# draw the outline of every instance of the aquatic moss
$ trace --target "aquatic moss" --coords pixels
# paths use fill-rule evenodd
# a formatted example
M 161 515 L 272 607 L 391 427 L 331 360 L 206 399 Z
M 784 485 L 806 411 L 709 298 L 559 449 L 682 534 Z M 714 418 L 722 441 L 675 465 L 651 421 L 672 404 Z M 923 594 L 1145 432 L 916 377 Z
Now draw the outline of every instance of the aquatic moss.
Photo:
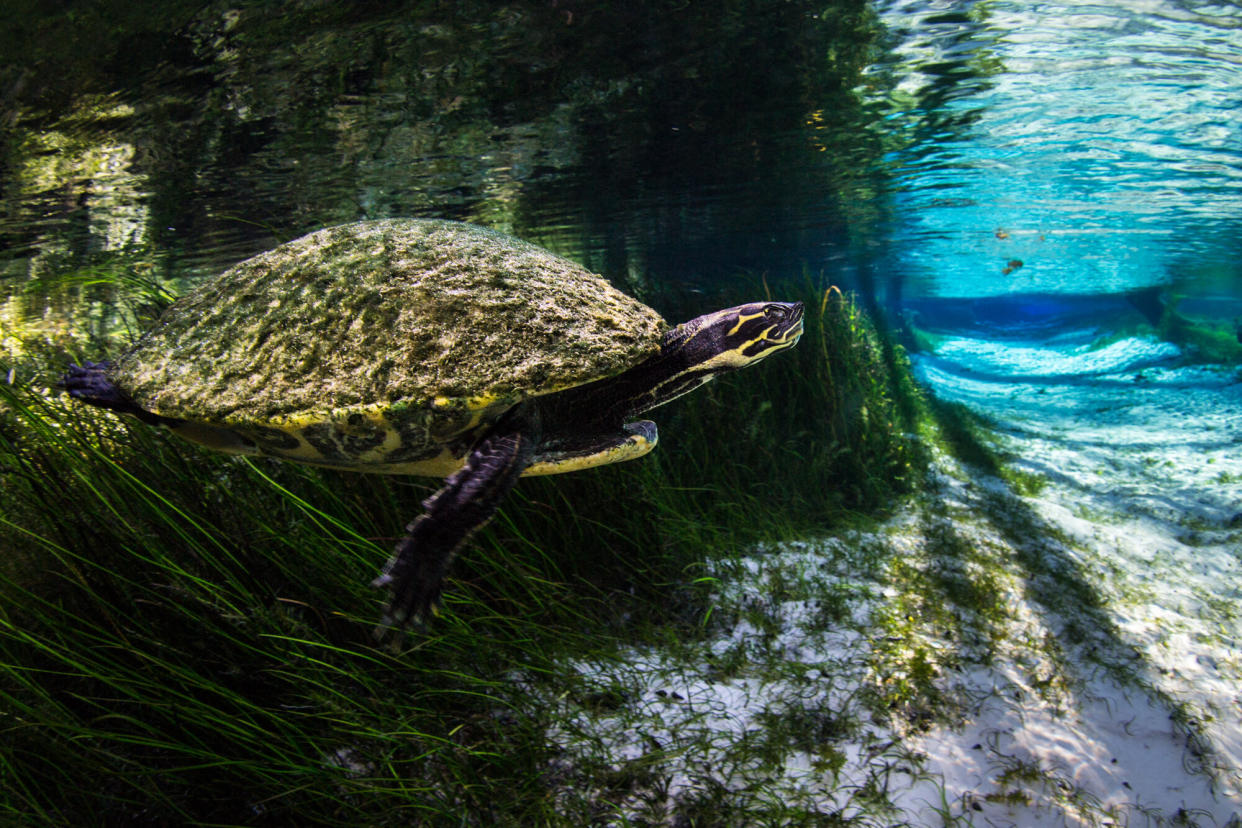
M 1242 333 L 1235 324 L 1214 323 L 1194 320 L 1170 310 L 1165 315 L 1159 329 L 1160 335 L 1169 341 L 1188 349 L 1195 360 L 1210 363 L 1233 364 L 1242 363 Z
M 665 325 L 656 313 L 577 264 L 504 234 L 457 222 L 395 219 L 357 223 L 321 230 L 238 264 L 175 303 L 115 366 L 112 378 L 145 408 L 167 416 L 216 422 L 264 423 L 276 416 L 401 400 L 429 402 L 437 398 L 490 398 L 542 394 L 619 373 L 657 350 Z

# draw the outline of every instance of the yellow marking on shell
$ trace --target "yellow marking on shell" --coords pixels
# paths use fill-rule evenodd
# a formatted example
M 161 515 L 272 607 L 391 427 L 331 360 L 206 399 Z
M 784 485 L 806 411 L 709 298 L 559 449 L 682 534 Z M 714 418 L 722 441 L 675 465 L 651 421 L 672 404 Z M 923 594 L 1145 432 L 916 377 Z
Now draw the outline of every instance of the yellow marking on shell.
M 383 426 L 383 441 L 379 445 L 362 453 L 359 457 L 357 462 L 361 465 L 368 465 L 382 463 L 383 459 L 393 452 L 401 447 L 402 439 L 399 431 L 387 424 Z
M 588 455 L 558 460 L 536 462 L 523 471 L 522 476 L 540 476 L 570 472 L 613 463 L 629 461 L 644 456 L 655 448 L 658 441 L 649 440 L 639 435 L 633 435 L 625 443 Z M 364 462 L 349 465 L 350 470 L 373 473 L 437 477 L 447 477 L 464 466 L 466 458 L 454 455 L 446 447 L 435 457 L 409 463 L 382 463 L 368 464 Z M 332 465 L 321 462 L 306 461 L 313 465 Z
M 260 453 L 316 466 L 347 469 L 358 472 L 443 477 L 452 473 L 464 465 L 464 457 L 455 456 L 446 446 L 434 457 L 416 461 L 390 462 L 386 458 L 403 447 L 403 438 L 396 424 L 386 415 L 401 404 L 384 402 L 358 405 L 334 410 L 322 409 L 275 416 L 262 423 L 264 427 L 280 431 L 296 441 L 296 447 L 281 450 L 265 449 Z M 453 422 L 449 429 L 431 432 L 428 436 L 432 441 L 446 443 L 477 428 L 489 417 L 497 414 L 497 405 L 508 407 L 508 401 L 501 396 L 479 396 L 458 398 L 441 396 L 432 400 L 431 407 L 438 416 L 461 410 L 466 419 Z M 333 462 L 307 441 L 303 433 L 304 429 L 329 422 L 339 434 L 362 436 L 377 434 L 382 435 L 382 441 L 352 457 L 347 463 Z
M 347 431 L 352 430 L 361 433 L 369 428 L 391 428 L 384 416 L 385 411 L 391 410 L 393 403 L 373 403 L 353 406 L 340 409 L 315 409 L 288 415 L 276 415 L 260 424 L 297 436 L 303 428 L 321 423 L 333 422 Z M 351 426 L 347 420 L 356 414 L 365 419 L 368 425 L 358 426 Z
M 503 409 L 485 406 L 478 408 L 464 406 L 460 409 L 469 414 L 469 419 L 464 422 L 453 423 L 450 419 L 451 427 L 431 431 L 429 435 L 434 442 L 446 442 L 465 434 L 479 427 L 482 422 L 489 417 L 498 417 Z M 454 410 L 455 406 L 441 409 L 441 413 L 447 413 Z M 503 408 L 509 407 L 509 402 L 503 401 Z M 485 398 L 473 398 L 478 401 Z
M 366 473 L 436 477 L 445 478 L 464 466 L 465 458 L 453 455 L 446 446 L 437 456 L 417 461 L 394 463 L 385 463 L 380 457 L 374 462 L 359 461 L 348 465 L 348 470 Z M 329 465 L 321 462 L 315 465 Z
M 275 415 L 259 422 L 250 417 L 229 418 L 218 426 L 188 422 L 172 429 L 180 436 L 222 451 L 240 454 L 264 454 L 278 458 L 317 466 L 341 468 L 343 464 L 330 462 L 324 458 L 322 452 L 310 444 L 303 435 L 304 428 L 330 422 L 338 432 L 355 435 L 374 434 L 377 430 L 385 436 L 382 444 L 370 450 L 365 454 L 384 455 L 400 446 L 401 436 L 383 414 L 393 407 L 388 403 L 373 403 L 335 410 L 319 409 L 284 415 Z M 243 450 L 227 448 L 201 438 L 215 432 L 233 434 L 233 440 L 241 444 L 233 429 L 249 430 L 258 426 L 282 433 L 296 442 L 296 447 L 280 449 L 250 445 Z M 347 464 L 348 468 L 369 471 L 373 462 L 359 458 L 360 462 Z M 362 423 L 351 423 L 350 419 L 362 417 Z
M 503 397 L 496 395 L 481 395 L 470 397 L 451 397 L 442 395 L 434 398 L 431 403 L 433 408 L 440 409 L 463 408 L 470 411 L 474 411 L 486 409 L 496 404 Z

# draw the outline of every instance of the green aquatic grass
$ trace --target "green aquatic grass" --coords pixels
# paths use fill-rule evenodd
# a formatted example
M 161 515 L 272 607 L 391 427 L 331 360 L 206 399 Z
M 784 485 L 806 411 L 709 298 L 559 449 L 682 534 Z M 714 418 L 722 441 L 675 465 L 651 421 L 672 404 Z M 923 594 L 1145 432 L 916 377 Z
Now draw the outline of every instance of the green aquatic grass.
M 447 585 L 444 615 L 394 653 L 374 648 L 368 635 L 385 597 L 367 585 L 434 482 L 360 475 L 213 454 L 154 429 L 77 404 L 50 390 L 58 359 L 4 367 L 11 381 L 0 385 L 0 730 L 0 812 L 4 819 L 57 823 L 376 824 L 583 824 L 599 804 L 548 801 L 555 750 L 544 743 L 549 711 L 533 706 L 514 675 L 565 682 L 564 665 L 576 657 L 606 657 L 625 642 L 693 637 L 710 616 L 700 562 L 710 553 L 817 529 L 879 505 L 907 483 L 915 464 L 894 420 L 890 381 L 879 359 L 876 332 L 847 298 L 808 284 L 780 294 L 808 302 L 807 334 L 798 349 L 661 410 L 662 450 L 641 461 L 556 478 L 526 479 L 458 561 Z
M 414 651 L 397 656 L 371 648 L 366 636 L 381 602 L 365 585 L 387 547 L 362 536 L 352 527 L 373 528 L 359 504 L 386 511 L 366 478 L 350 488 L 311 470 L 218 458 L 154 433 L 32 391 L 4 387 L 5 561 L 0 639 L 0 705 L 4 718 L 5 806 L 12 817 L 38 815 L 47 824 L 89 824 L 98 812 L 114 823 L 197 821 L 240 823 L 292 814 L 302 824 L 372 823 L 389 811 L 475 806 L 484 814 L 497 788 L 521 792 L 537 777 L 538 744 L 519 750 L 531 719 L 519 709 L 503 732 L 500 715 L 517 704 L 503 678 L 506 671 L 545 669 L 547 655 L 531 623 L 477 619 L 469 628 L 450 622 L 422 637 Z M 560 630 L 559 641 L 573 641 L 574 630 Z

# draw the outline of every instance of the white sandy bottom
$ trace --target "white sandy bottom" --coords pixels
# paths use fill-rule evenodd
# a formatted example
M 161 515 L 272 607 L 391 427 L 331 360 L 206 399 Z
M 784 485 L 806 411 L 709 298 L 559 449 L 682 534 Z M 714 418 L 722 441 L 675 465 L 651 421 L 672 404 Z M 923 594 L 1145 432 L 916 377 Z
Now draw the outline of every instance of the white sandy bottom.
M 1234 508 L 1242 509 L 1242 395 L 1232 377 L 1218 373 L 1102 377 L 1092 385 L 960 376 L 925 362 L 922 376 L 943 397 L 964 402 L 997 422 L 1012 466 L 1041 476 L 1048 484 L 1033 497 L 1017 498 L 1003 482 L 940 457 L 927 493 L 878 529 L 772 548 L 713 564 L 717 600 L 705 639 L 666 647 L 636 648 L 613 662 L 575 664 L 579 686 L 556 689 L 560 724 L 547 737 L 562 752 L 555 773 L 565 780 L 563 796 L 590 798 L 605 824 L 678 824 L 697 817 L 709 824 L 782 824 L 829 816 L 875 825 L 1242 825 L 1242 660 L 1238 659 L 1241 528 Z M 1098 607 L 1082 607 L 1079 595 L 1091 595 Z M 601 768 L 613 784 L 599 785 Z
M 1062 534 L 1083 572 L 1096 576 L 1094 584 L 1117 631 L 1117 644 L 1136 649 L 1135 674 L 1151 693 L 1096 677 L 1088 682 L 1068 721 L 1048 721 L 1044 711 L 1023 708 L 981 715 L 979 720 L 1042 764 L 1061 767 L 1104 805 L 1131 802 L 1136 812 L 1196 824 L 1225 824 L 1242 813 L 1242 660 L 1237 646 L 1242 626 L 1242 375 L 1235 369 L 1150 366 L 1150 356 L 1162 356 L 1168 344 L 1126 340 L 1100 352 L 1034 347 L 1016 349 L 972 341 L 949 343 L 949 353 L 971 353 L 976 358 L 951 366 L 933 358 L 920 365 L 921 376 L 941 398 L 963 403 L 996 424 L 1011 468 L 1038 474 L 1049 486 L 1024 502 L 1038 521 Z M 930 754 L 945 756 L 955 737 L 939 733 Z M 946 763 L 946 778 L 960 777 L 966 763 Z M 1133 355 L 1128 367 L 1118 354 Z
M 798 823 L 806 813 L 857 819 L 863 825 L 941 825 L 947 820 L 980 825 L 1140 825 L 1184 818 L 1185 824 L 1224 825 L 1242 808 L 1236 767 L 1216 767 L 1215 779 L 1203 769 L 1223 764 L 1222 756 L 1187 747 L 1204 732 L 1178 725 L 1166 701 L 1142 686 L 1114 682 L 1101 664 L 1073 659 L 1061 664 L 1038 645 L 1063 627 L 1063 619 L 1022 601 L 1020 576 L 1012 580 L 1009 629 L 1000 645 L 956 646 L 920 629 L 893 636 L 889 599 L 899 600 L 898 591 L 877 581 L 839 576 L 854 548 L 891 544 L 913 558 L 919 554 L 913 521 L 899 519 L 885 532 L 849 535 L 820 543 L 783 546 L 744 560 L 722 587 L 719 611 L 758 615 L 761 624 L 742 619 L 714 640 L 676 650 L 635 650 L 621 663 L 575 665 L 587 689 L 617 693 L 624 701 L 621 710 L 598 711 L 562 698 L 564 725 L 548 736 L 564 750 L 564 765 L 595 761 L 615 770 L 639 766 L 652 781 L 622 796 L 595 791 L 615 804 L 617 825 L 632 821 L 672 824 L 706 800 L 738 824 L 758 805 Z M 935 654 L 937 700 L 877 710 L 873 699 L 909 675 L 908 652 L 920 647 Z M 757 605 L 767 585 L 801 577 L 812 591 L 835 590 L 850 596 L 850 620 L 825 630 L 817 602 L 799 597 Z M 1004 541 L 973 529 L 960 534 L 968 541 L 1004 549 Z M 1201 702 L 1214 703 L 1212 690 L 1200 688 Z M 1140 678 L 1150 678 L 1151 665 L 1139 664 Z M 721 676 L 723 662 L 735 673 Z

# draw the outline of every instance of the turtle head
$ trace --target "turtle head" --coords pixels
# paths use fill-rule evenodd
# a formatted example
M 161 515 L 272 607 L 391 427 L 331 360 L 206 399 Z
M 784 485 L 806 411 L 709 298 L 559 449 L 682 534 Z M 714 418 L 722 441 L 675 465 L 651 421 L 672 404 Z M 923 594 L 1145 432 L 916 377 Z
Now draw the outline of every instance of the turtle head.
M 744 367 L 795 345 L 803 332 L 803 303 L 757 302 L 750 303 L 703 315 L 678 326 L 666 335 L 663 347 L 665 354 L 675 353 L 689 372 L 713 374 Z
M 801 303 L 757 302 L 709 313 L 677 326 L 665 335 L 659 354 L 624 374 L 613 386 L 625 407 L 625 417 L 629 419 L 678 397 L 702 385 L 721 373 L 744 367 L 795 345 L 803 332 L 803 307 Z

